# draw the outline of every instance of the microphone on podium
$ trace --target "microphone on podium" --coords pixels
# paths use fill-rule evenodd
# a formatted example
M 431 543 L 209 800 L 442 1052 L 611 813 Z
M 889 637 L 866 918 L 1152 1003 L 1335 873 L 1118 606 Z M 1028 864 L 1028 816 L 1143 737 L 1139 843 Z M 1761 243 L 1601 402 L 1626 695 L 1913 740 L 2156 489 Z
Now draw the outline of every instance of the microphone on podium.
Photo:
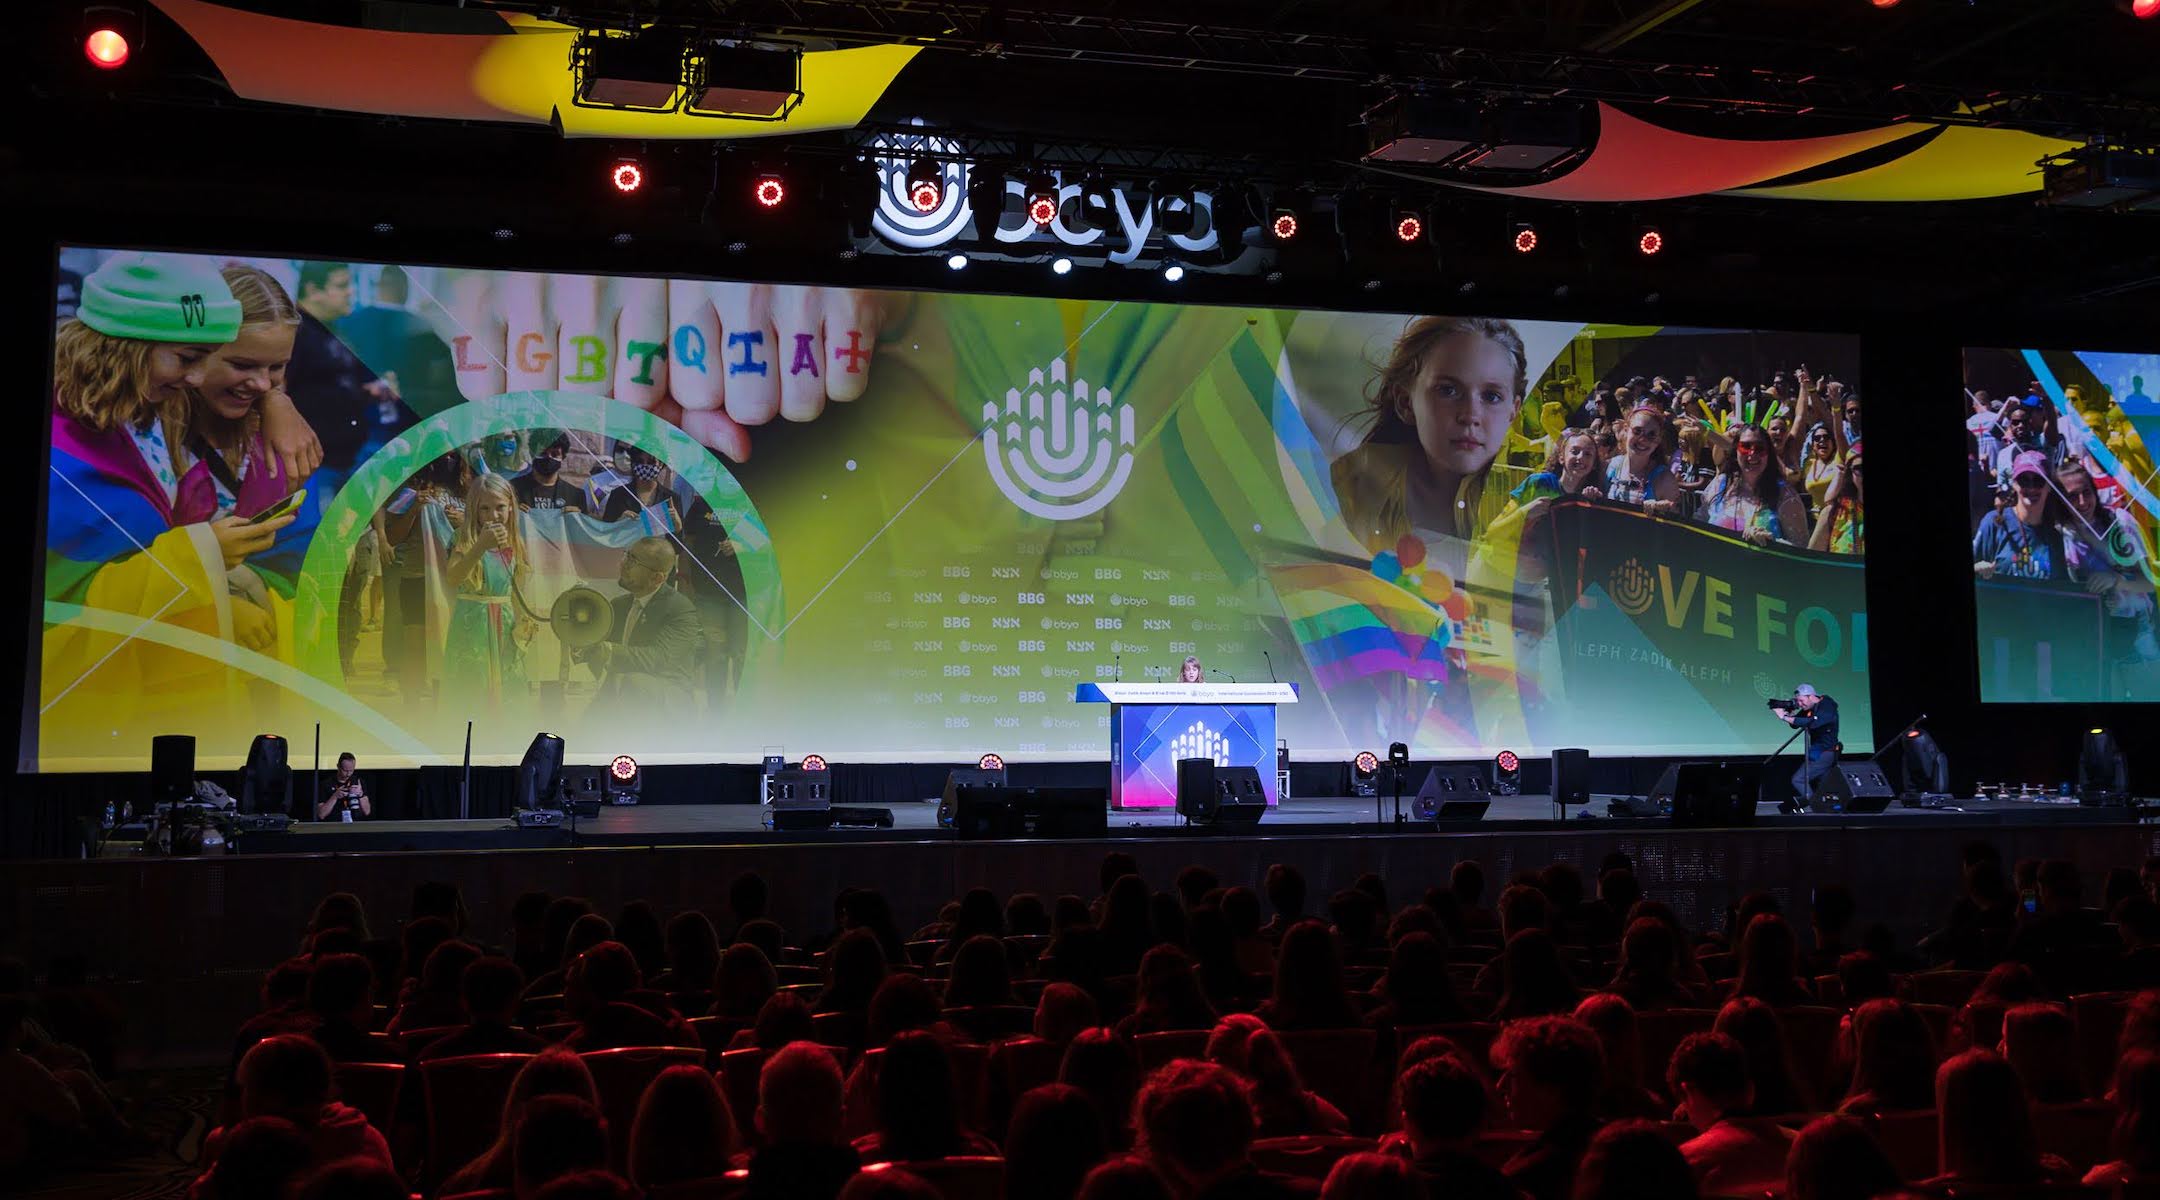
M 1263 648 L 1263 656 L 1269 671 L 1271 683 L 1279 682 L 1272 664 L 1272 660 L 1271 656 L 1267 650 Z
M 1114 682 L 1121 682 L 1121 654 L 1114 654 Z
M 1211 669 L 1209 673 L 1222 676 L 1232 683 L 1236 683 L 1237 681 L 1234 675 L 1220 669 Z

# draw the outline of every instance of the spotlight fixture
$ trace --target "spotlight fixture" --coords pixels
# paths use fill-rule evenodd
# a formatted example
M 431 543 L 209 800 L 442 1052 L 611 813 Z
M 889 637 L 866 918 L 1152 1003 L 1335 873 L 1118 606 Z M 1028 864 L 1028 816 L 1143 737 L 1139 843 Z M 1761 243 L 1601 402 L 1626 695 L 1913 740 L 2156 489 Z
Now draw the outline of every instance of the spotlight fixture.
M 995 752 L 987 752 L 981 756 L 978 762 L 978 769 L 984 771 L 1002 771 L 1006 769 L 1006 765 L 1001 755 Z
M 946 264 L 950 270 L 957 271 L 965 269 L 970 264 L 967 254 L 955 252 L 946 259 Z
M 929 159 L 916 159 L 909 166 L 907 176 L 908 199 L 910 204 L 919 212 L 927 213 L 935 211 L 939 208 L 943 198 L 942 172 L 939 163 Z
M 371 227 L 374 233 L 387 236 L 395 232 L 395 225 L 388 221 L 378 221 Z
M 2131 10 L 2134 16 L 2140 19 L 2152 19 L 2160 16 L 2160 0 L 2133 0 Z
M 1400 742 L 1395 742 L 1390 744 L 1387 761 L 1390 766 L 1397 769 L 1407 768 L 1410 762 L 1410 750 L 1406 743 Z
M 1492 790 L 1494 795 L 1516 795 L 1520 793 L 1521 775 L 1521 759 L 1515 751 L 1503 749 L 1496 754 L 1494 761 L 1494 781 Z
M 1525 254 L 1533 252 L 1539 244 L 1539 238 L 1535 227 L 1527 222 L 1517 222 L 1512 227 L 1512 246 L 1517 252 Z
M 617 192 L 628 195 L 637 192 L 642 186 L 645 180 L 645 173 L 640 163 L 633 159 L 623 158 L 614 162 L 610 169 L 609 180 Z
M 1380 758 L 1372 751 L 1361 751 L 1352 759 L 1352 795 L 1369 796 L 1375 795 L 1377 790 L 1376 779 L 1380 764 Z
M 684 87 L 682 111 L 689 115 L 765 121 L 781 121 L 803 101 L 802 79 L 803 47 L 790 44 L 759 44 L 738 41 L 716 40 L 688 46 L 681 69 Z
M 1871 0 L 1872 5 L 1879 9 L 1887 9 L 1896 7 L 1902 0 Z
M 1424 234 L 1424 226 L 1420 214 L 1410 210 L 1399 210 L 1394 214 L 1393 225 L 1394 234 L 1398 241 L 1405 243 L 1414 243 Z
M 1037 172 L 1028 177 L 1025 184 L 1026 211 L 1029 218 L 1037 227 L 1047 227 L 1057 219 L 1059 208 L 1058 182 L 1055 177 L 1046 172 Z
M 1646 257 L 1654 256 L 1662 252 L 1665 247 L 1665 239 L 1661 231 L 1653 226 L 1645 226 L 1638 229 L 1635 244 L 1639 253 Z
M 93 22 L 84 39 L 83 52 L 92 66 L 105 70 L 113 70 L 125 65 L 132 52 L 130 41 L 126 34 L 112 24 L 98 20 Z
M 614 757 L 609 764 L 605 781 L 605 790 L 608 802 L 617 805 L 634 805 L 638 803 L 642 781 L 641 769 L 635 758 L 627 754 L 621 754 Z
M 650 112 L 673 112 L 682 97 L 686 47 L 680 33 L 655 26 L 631 33 L 591 29 L 578 32 L 571 46 L 572 104 L 581 107 Z
M 626 784 L 635 780 L 639 774 L 639 766 L 634 757 L 626 754 L 616 756 L 611 762 L 609 770 L 610 776 L 615 782 Z
M 2082 804 L 2093 806 L 2122 802 L 2128 795 L 2127 767 L 2124 752 L 2111 732 L 2103 727 L 2093 727 L 2082 738 L 2077 767 L 2078 796 Z
M 1197 226 L 1198 207 L 1192 191 L 1178 183 L 1158 182 L 1153 189 L 1152 199 L 1157 229 L 1166 237 L 1189 237 Z
M 508 227 L 499 227 L 492 231 L 492 236 L 499 241 L 506 241 L 513 240 L 516 235 L 514 230 Z
M 763 172 L 757 178 L 754 185 L 753 195 L 756 202 L 761 208 L 770 209 L 779 207 L 786 200 L 786 189 L 784 181 L 779 174 L 772 172 Z
M 824 771 L 828 769 L 827 760 L 820 754 L 806 754 L 802 760 L 800 769 L 806 771 Z
M 1299 230 L 1299 221 L 1297 213 L 1289 209 L 1277 209 L 1272 212 L 1269 227 L 1271 233 L 1277 241 L 1286 242 L 1295 238 Z
M 1183 265 L 1175 261 L 1165 262 L 1161 272 L 1163 278 L 1166 282 L 1177 283 L 1185 277 L 1185 269 Z
M 1050 265 L 1053 273 L 1060 276 L 1069 274 L 1073 267 L 1073 262 L 1069 257 L 1059 256 L 1052 260 Z

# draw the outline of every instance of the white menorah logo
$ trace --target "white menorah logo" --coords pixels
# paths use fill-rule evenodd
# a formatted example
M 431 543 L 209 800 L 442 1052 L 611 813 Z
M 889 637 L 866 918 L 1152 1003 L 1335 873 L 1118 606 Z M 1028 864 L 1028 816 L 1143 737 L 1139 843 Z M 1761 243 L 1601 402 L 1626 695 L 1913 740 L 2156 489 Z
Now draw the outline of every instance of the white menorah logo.
M 1204 723 L 1196 721 L 1188 730 L 1181 733 L 1169 743 L 1173 761 L 1198 758 L 1205 758 L 1219 763 L 1229 759 L 1229 749 L 1226 737 L 1206 727 Z
M 991 476 L 1001 492 L 1024 511 L 1051 520 L 1076 520 L 1101 510 L 1121 489 L 1131 473 L 1135 440 L 1133 408 L 1116 400 L 1107 387 L 1091 389 L 1085 379 L 1075 379 L 1068 390 L 1066 362 L 1062 358 L 1030 371 L 1027 389 L 1008 388 L 1002 409 L 994 401 L 984 404 L 984 447 Z

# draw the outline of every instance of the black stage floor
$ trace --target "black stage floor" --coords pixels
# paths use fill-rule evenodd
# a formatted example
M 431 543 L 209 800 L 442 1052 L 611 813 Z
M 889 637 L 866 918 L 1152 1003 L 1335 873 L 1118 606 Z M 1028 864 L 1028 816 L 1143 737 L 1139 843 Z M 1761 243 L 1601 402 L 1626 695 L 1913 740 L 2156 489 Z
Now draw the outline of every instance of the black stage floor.
M 730 846 L 849 842 L 931 844 L 956 841 L 953 831 L 938 826 L 934 801 L 891 806 L 891 828 L 839 828 L 811 831 L 776 831 L 766 826 L 766 808 L 747 804 L 613 806 L 571 828 L 523 829 L 504 819 L 383 821 L 295 824 L 286 832 L 241 835 L 234 850 L 249 854 L 333 854 L 427 850 L 559 849 L 575 845 L 623 847 Z M 1254 839 L 1450 835 L 1657 829 L 1671 827 L 1668 818 L 1608 816 L 1608 796 L 1598 795 L 1588 809 L 1572 808 L 1562 821 L 1547 796 L 1496 797 L 1480 821 L 1437 823 L 1406 819 L 1400 826 L 1392 821 L 1392 798 L 1328 797 L 1287 799 L 1254 827 L 1189 826 L 1169 810 L 1108 813 L 1106 839 L 1118 841 L 1200 837 Z M 1942 809 L 1907 809 L 1894 803 L 1879 814 L 1780 814 L 1774 805 L 1758 805 L 1755 828 L 1813 829 L 1869 825 L 1987 827 L 2041 825 L 2121 825 L 2126 811 L 2044 801 L 1959 800 Z

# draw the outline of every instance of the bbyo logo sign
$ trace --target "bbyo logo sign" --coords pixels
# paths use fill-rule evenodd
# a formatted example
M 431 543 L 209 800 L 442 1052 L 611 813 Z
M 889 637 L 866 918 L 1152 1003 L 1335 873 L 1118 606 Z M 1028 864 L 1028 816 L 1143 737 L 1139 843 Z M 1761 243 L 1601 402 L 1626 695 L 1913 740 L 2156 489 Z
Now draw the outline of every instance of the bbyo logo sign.
M 1173 761 L 1194 758 L 1208 759 L 1220 763 L 1227 761 L 1230 755 L 1227 737 L 1210 729 L 1202 722 L 1197 722 L 1172 740 L 1169 749 Z
M 1107 387 L 1093 388 L 1084 380 L 1073 380 L 1069 389 L 1066 362 L 1061 358 L 1030 371 L 1026 388 L 1008 388 L 1002 409 L 996 402 L 985 402 L 983 444 L 989 472 L 998 489 L 1021 510 L 1054 521 L 1080 519 L 1100 511 L 1124 487 L 1133 467 L 1135 435 L 1132 406 L 1117 401 Z
M 956 142 L 929 135 L 880 135 L 869 144 L 878 179 L 878 202 L 871 228 L 889 243 L 912 250 L 932 249 L 956 242 L 980 242 L 970 196 L 971 173 Z M 1124 266 L 1136 261 L 1157 231 L 1155 200 L 1146 190 L 1110 189 L 1113 229 L 1094 228 L 1074 229 L 1065 216 L 1077 210 L 1081 185 L 1058 177 L 1059 218 L 1040 227 L 1025 214 L 1026 188 L 1019 179 L 1004 178 L 997 220 L 990 236 L 1000 245 L 1058 244 L 1077 249 L 1107 246 L 1106 259 Z M 1161 235 L 1162 244 L 1193 255 L 1208 252 L 1219 246 L 1212 192 L 1164 197 L 1166 209 L 1181 215 L 1191 211 L 1191 232 Z M 914 208 L 908 194 L 908 173 L 913 162 L 926 159 L 939 163 L 942 192 L 939 206 L 928 214 Z

